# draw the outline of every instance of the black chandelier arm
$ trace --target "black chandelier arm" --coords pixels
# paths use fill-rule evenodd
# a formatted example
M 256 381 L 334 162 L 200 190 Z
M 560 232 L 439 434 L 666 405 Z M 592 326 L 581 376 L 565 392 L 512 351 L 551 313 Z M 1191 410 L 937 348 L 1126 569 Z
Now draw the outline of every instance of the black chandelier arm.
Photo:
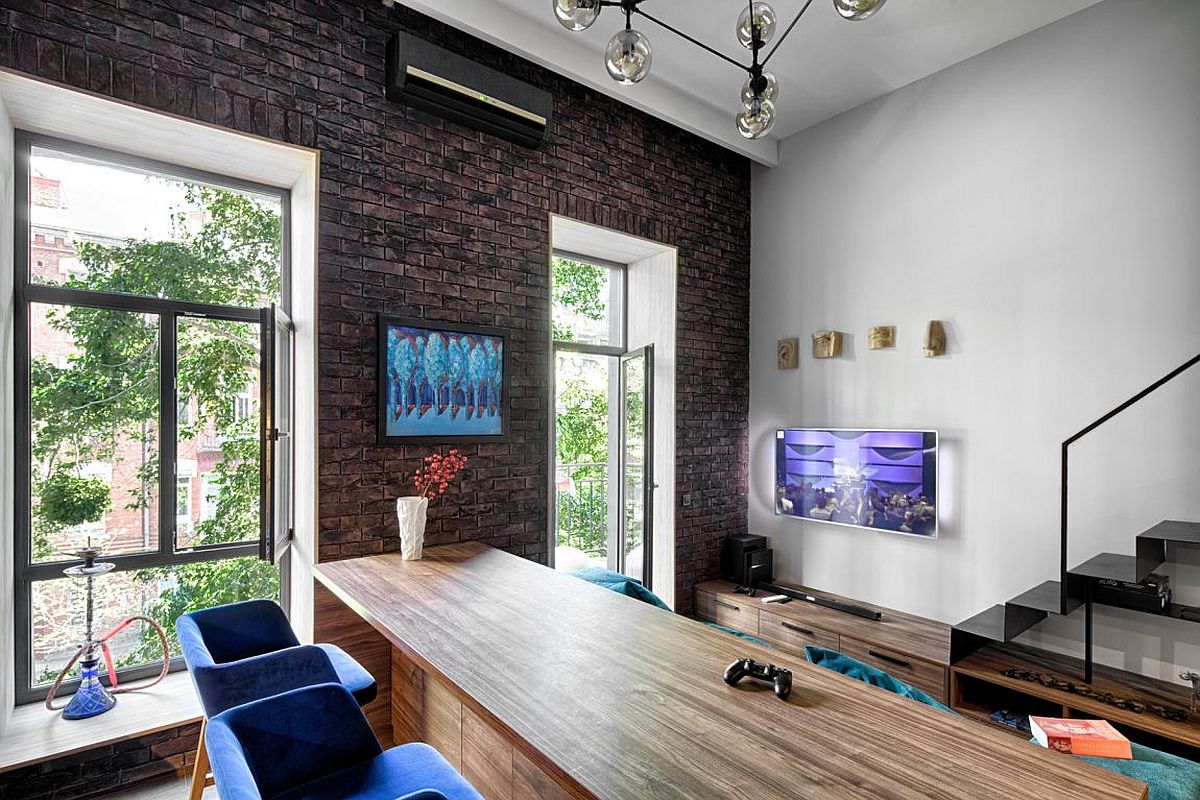
M 761 63 L 764 68 L 799 22 L 813 2 L 813 0 L 806 0 L 804 5 L 780 38 L 776 42 Z
M 669 24 L 662 21 L 640 9 L 640 6 L 633 11 L 653 23 L 675 34 L 708 52 L 746 72 L 752 72 L 752 68 L 713 48 Z

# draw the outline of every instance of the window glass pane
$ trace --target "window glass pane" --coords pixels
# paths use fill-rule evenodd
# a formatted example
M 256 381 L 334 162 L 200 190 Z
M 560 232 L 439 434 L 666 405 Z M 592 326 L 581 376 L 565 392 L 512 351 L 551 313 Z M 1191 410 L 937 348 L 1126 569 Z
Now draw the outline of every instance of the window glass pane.
M 213 304 L 256 307 L 279 301 L 281 258 L 281 198 L 221 188 L 36 146 L 32 147 L 30 166 L 30 280 L 35 283 L 66 286 L 78 289 L 149 296 Z
M 192 411 L 186 424 L 180 419 L 177 443 L 177 476 L 181 482 L 177 502 L 176 549 L 185 549 L 206 545 L 257 540 L 260 530 L 260 402 L 258 377 L 260 338 L 260 325 L 205 318 L 181 317 L 177 325 L 178 403 L 188 398 Z
M 552 320 L 554 340 L 594 344 L 621 346 L 623 338 L 622 312 L 620 307 L 622 272 L 617 269 L 557 257 L 553 258 Z
M 611 521 L 614 517 L 615 486 L 610 483 L 610 428 L 613 424 L 609 404 L 610 390 L 616 377 L 617 358 L 560 351 L 556 360 L 556 453 L 555 476 L 556 511 L 556 568 L 567 570 L 588 566 L 609 566 Z
M 159 623 L 167 632 L 173 654 L 180 652 L 173 625 L 180 614 L 188 611 L 252 598 L 279 598 L 279 572 L 274 565 L 249 557 L 145 570 L 112 573 L 95 579 L 95 635 L 104 636 L 131 615 L 144 614 Z M 32 682 L 35 686 L 49 684 L 84 640 L 86 597 L 84 580 L 61 578 L 32 584 Z M 161 649 L 154 630 L 140 622 L 130 626 L 109 642 L 116 666 L 129 667 L 159 661 Z
M 62 560 L 62 553 L 86 544 L 89 538 L 109 555 L 151 551 L 158 548 L 157 430 L 159 414 L 159 321 L 154 315 L 31 303 L 30 308 L 31 520 L 33 562 Z

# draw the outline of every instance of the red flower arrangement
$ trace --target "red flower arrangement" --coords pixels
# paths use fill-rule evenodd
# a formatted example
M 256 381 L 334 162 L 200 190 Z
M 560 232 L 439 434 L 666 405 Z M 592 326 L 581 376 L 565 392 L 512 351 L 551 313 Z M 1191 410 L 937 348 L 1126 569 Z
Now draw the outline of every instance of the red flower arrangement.
M 421 498 L 441 496 L 461 470 L 466 466 L 468 459 L 465 455 L 460 455 L 456 449 L 451 449 L 447 455 L 436 453 L 426 456 L 421 467 L 416 470 L 413 477 L 413 483 Z

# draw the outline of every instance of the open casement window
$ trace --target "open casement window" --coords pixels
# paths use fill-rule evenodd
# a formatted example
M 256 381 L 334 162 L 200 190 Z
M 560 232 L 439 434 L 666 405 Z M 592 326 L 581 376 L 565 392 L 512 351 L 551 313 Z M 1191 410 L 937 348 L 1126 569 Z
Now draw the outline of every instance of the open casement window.
M 552 264 L 552 328 L 554 359 L 554 476 L 552 514 L 556 569 L 569 570 L 587 566 L 603 567 L 634 577 L 649 587 L 652 582 L 652 392 L 653 346 L 627 352 L 626 266 L 581 255 L 556 251 Z
M 15 418 L 15 672 L 18 703 L 38 700 L 84 638 L 84 585 L 61 574 L 75 559 L 69 554 L 91 541 L 116 568 L 95 581 L 95 635 L 103 635 L 130 616 L 143 614 L 156 620 L 174 641 L 174 621 L 186 611 L 247 599 L 280 597 L 280 569 L 261 559 L 277 557 L 291 523 L 291 407 L 291 352 L 290 323 L 270 306 L 287 303 L 287 191 L 20 132 L 16 141 Z M 132 625 L 110 642 L 121 681 L 154 674 L 160 649 L 150 626 Z
M 622 355 L 620 362 L 621 440 L 620 528 L 620 571 L 626 574 L 640 570 L 646 588 L 652 588 L 653 502 L 654 489 L 653 476 L 653 344 Z
M 293 381 L 294 325 L 285 312 L 273 305 L 262 311 L 261 329 L 263 335 L 261 377 L 263 393 L 261 432 L 262 474 L 260 558 L 277 564 L 286 552 L 294 535 L 293 522 Z

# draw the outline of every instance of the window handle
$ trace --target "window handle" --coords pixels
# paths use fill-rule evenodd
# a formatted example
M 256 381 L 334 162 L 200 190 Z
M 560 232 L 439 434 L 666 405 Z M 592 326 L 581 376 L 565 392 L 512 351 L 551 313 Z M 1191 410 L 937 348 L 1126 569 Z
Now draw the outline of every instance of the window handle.
M 781 621 L 781 626 L 787 629 L 794 631 L 803 635 L 812 637 L 816 635 L 813 630 L 802 627 L 786 621 Z
M 722 607 L 732 610 L 736 611 L 740 611 L 739 606 L 726 602 L 720 599 L 716 599 L 715 602 L 716 605 Z
M 912 663 L 896 657 L 873 650 L 868 650 L 868 655 L 902 668 L 912 668 Z

